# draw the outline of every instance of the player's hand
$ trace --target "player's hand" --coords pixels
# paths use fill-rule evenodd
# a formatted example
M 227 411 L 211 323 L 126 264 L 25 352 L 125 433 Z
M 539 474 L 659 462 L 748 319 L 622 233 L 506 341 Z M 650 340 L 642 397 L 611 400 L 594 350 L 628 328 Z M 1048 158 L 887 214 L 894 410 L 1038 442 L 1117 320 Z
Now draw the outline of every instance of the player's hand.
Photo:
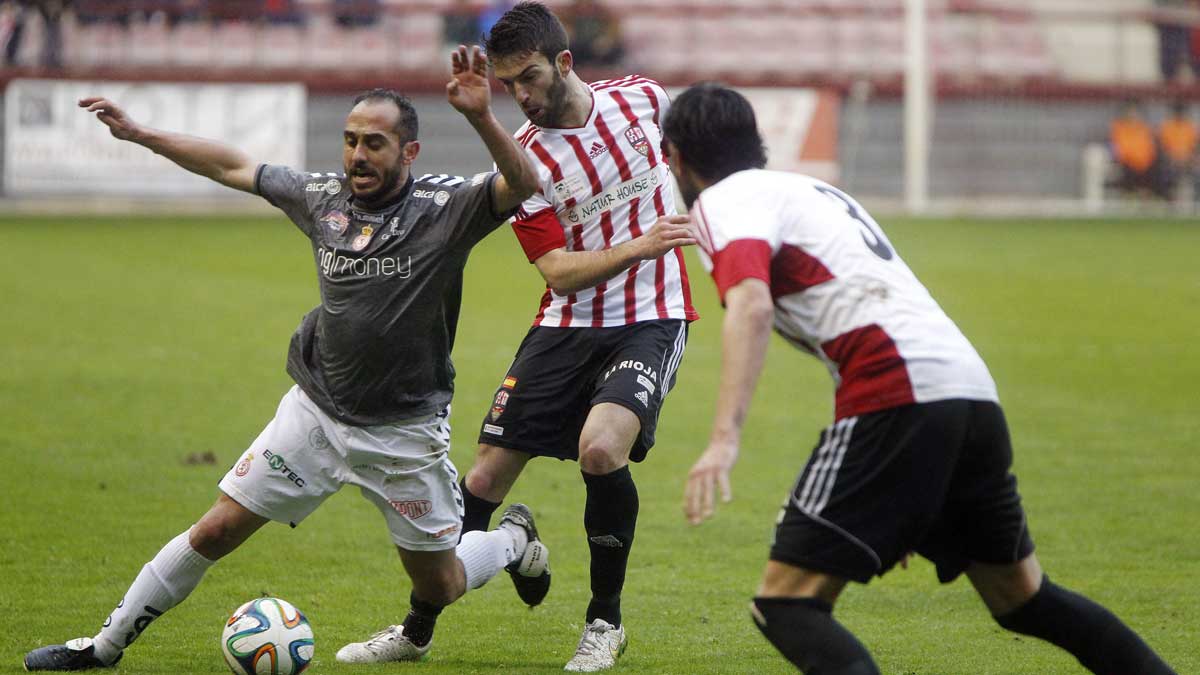
M 639 248 L 639 257 L 643 260 L 656 260 L 677 247 L 695 245 L 696 241 L 691 226 L 691 218 L 686 215 L 669 215 L 659 217 L 648 231 L 638 238 Z
M 734 443 L 711 441 L 708 447 L 693 466 L 689 473 L 684 495 L 684 508 L 685 516 L 690 524 L 697 525 L 713 515 L 715 511 L 715 493 L 719 488 L 722 502 L 727 503 L 733 499 L 729 475 L 738 457 L 739 447 Z
M 461 113 L 469 117 L 486 115 L 490 111 L 491 91 L 487 71 L 488 61 L 486 56 L 477 44 L 469 49 L 464 45 L 460 45 L 451 55 L 452 78 L 447 85 L 447 98 L 450 104 Z
M 97 119 L 109 127 L 111 134 L 120 140 L 137 141 L 141 133 L 141 127 L 113 102 L 103 97 L 87 97 L 78 101 L 78 105 L 90 112 L 95 112 Z

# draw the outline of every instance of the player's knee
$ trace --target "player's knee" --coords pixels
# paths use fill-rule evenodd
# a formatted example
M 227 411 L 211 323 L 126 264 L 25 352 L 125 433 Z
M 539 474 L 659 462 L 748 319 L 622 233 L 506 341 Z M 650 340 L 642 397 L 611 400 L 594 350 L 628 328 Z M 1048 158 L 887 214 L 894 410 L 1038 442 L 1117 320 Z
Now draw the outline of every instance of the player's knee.
M 581 440 L 579 451 L 579 464 L 582 471 L 592 475 L 606 475 L 619 469 L 627 463 L 626 454 L 609 439 L 600 437 Z
M 219 518 L 206 516 L 193 525 L 189 533 L 189 543 L 194 550 L 202 556 L 210 560 L 218 560 L 236 549 L 241 540 L 233 524 Z
M 495 491 L 496 484 L 495 475 L 484 469 L 473 467 L 467 474 L 464 480 L 465 485 L 471 494 L 489 501 L 496 501 L 487 498 Z

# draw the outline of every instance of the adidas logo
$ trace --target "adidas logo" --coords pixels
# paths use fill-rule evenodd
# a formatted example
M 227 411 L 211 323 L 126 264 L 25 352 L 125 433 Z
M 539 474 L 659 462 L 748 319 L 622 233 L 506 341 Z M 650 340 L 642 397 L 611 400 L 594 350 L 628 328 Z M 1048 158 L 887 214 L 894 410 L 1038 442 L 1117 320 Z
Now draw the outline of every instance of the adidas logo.
M 608 151 L 608 146 L 602 144 L 594 141 L 589 151 L 588 156 L 593 159 Z
M 648 407 L 648 393 L 644 390 L 636 393 L 634 396 L 646 406 Z
M 613 535 L 604 535 L 600 536 L 589 537 L 589 541 L 598 545 L 611 548 L 623 548 L 622 542 Z

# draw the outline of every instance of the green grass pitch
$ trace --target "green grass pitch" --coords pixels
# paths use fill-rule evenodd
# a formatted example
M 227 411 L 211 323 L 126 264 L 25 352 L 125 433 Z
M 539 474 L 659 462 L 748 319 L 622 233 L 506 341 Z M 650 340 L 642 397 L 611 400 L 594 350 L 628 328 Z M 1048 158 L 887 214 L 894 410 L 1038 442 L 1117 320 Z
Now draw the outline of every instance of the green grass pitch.
M 17 672 L 26 649 L 94 632 L 146 560 L 211 505 L 217 481 L 267 422 L 290 382 L 283 369 L 287 342 L 301 315 L 317 302 L 309 244 L 281 217 L 0 219 L 6 261 L 0 269 L 0 628 L 0 673 Z M 1197 537 L 1200 350 L 1200 229 L 1195 222 L 885 220 L 884 225 L 902 255 L 980 350 L 998 382 L 1016 447 L 1016 468 L 1041 560 L 1052 578 L 1107 605 L 1131 624 L 1182 673 L 1200 672 L 1196 633 L 1200 623 L 1200 541 Z M 306 612 L 317 634 L 313 673 L 558 673 L 576 646 L 587 598 L 587 548 L 582 532 L 583 488 L 576 465 L 543 459 L 532 463 L 510 498 L 532 504 L 552 553 L 555 586 L 543 607 L 525 610 L 503 575 L 445 611 L 430 658 L 422 664 L 343 668 L 333 660 L 336 648 L 403 618 L 409 588 L 377 512 L 352 489 L 340 492 L 296 530 L 273 524 L 212 570 L 191 598 L 152 625 L 121 663 L 121 673 L 223 673 L 218 642 L 224 618 L 243 601 L 264 594 L 283 596 Z M 764 562 L 776 510 L 831 412 L 831 384 L 819 363 L 775 341 L 751 414 L 734 480 L 735 500 L 703 527 L 686 527 L 680 509 L 683 477 L 706 441 L 718 374 L 720 317 L 712 285 L 690 253 L 693 291 L 701 311 L 650 458 L 634 468 L 642 510 L 623 605 L 631 642 L 619 673 L 791 673 L 750 622 L 746 609 Z M 886 674 L 1040 675 L 1083 672 L 1073 659 L 1043 644 L 1003 632 L 991 621 L 965 580 L 939 587 L 928 562 L 845 592 L 836 615 L 869 646 Z M 506 228 L 481 245 L 471 257 L 455 357 L 458 369 L 453 456 L 461 472 L 470 466 L 479 421 L 536 309 L 542 283 Z M 214 452 L 215 466 L 185 459 Z

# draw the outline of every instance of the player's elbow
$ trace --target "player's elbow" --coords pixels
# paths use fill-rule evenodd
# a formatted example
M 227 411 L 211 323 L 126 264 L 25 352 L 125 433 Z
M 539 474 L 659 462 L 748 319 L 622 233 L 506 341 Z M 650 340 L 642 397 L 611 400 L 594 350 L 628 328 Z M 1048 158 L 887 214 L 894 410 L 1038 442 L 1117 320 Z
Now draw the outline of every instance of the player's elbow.
M 774 320 L 775 310 L 774 301 L 769 291 L 746 284 L 734 289 L 725 296 L 727 311 L 740 323 L 748 325 L 771 325 Z
M 539 187 L 539 182 L 537 173 L 533 170 L 532 166 L 525 166 L 510 187 L 514 193 L 522 202 L 531 197 L 536 193 Z
M 775 312 L 774 303 L 768 299 L 765 303 L 760 299 L 756 299 L 743 308 L 742 319 L 753 325 L 765 326 L 770 327 L 774 321 Z
M 568 283 L 565 279 L 546 278 L 547 285 L 554 294 L 561 296 L 567 296 L 578 292 L 587 287 L 582 287 L 577 284 Z

